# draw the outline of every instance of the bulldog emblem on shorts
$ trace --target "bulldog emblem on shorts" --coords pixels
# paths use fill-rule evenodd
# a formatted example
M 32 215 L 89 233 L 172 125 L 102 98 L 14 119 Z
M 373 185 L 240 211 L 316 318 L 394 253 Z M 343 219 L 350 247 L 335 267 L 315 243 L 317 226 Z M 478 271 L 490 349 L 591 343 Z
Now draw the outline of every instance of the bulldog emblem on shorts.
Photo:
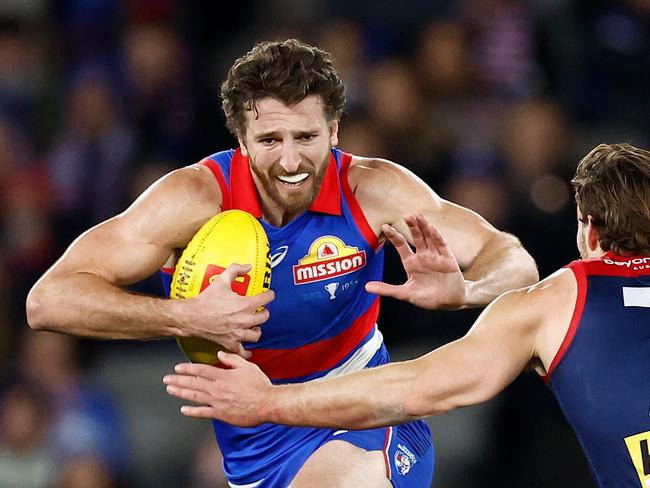
M 395 466 L 398 472 L 402 475 L 406 475 L 417 461 L 417 459 L 413 453 L 407 448 L 401 444 L 398 444 L 397 449 L 394 456 L 394 460 Z

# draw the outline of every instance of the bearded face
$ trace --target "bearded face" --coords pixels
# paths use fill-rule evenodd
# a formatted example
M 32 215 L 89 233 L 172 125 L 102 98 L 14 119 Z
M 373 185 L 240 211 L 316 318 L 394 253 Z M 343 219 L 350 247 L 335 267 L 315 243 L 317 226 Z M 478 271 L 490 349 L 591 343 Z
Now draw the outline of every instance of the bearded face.
M 253 110 L 247 112 L 246 133 L 240 137 L 240 146 L 244 155 L 249 157 L 250 165 L 264 211 L 279 217 L 283 222 L 306 210 L 317 196 L 330 159 L 331 149 L 337 142 L 338 121 L 329 122 L 325 116 L 322 100 L 319 96 L 309 96 L 296 104 L 289 106 L 274 98 L 265 98 L 256 102 Z
M 291 214 L 296 215 L 306 210 L 317 196 L 330 159 L 328 151 L 327 157 L 323 160 L 316 163 L 309 161 L 300 164 L 294 173 L 288 173 L 279 165 L 273 165 L 267 173 L 263 171 L 254 160 L 250 159 L 251 169 L 258 182 L 260 193 L 268 196 L 271 201 Z

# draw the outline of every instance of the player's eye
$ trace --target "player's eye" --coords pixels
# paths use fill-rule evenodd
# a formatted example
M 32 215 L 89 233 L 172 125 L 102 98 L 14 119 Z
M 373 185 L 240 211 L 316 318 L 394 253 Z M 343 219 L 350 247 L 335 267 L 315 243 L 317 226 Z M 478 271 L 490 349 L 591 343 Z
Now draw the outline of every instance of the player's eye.
M 265 138 L 260 140 L 260 142 L 264 145 L 270 146 L 271 145 L 275 142 L 275 139 L 273 138 Z

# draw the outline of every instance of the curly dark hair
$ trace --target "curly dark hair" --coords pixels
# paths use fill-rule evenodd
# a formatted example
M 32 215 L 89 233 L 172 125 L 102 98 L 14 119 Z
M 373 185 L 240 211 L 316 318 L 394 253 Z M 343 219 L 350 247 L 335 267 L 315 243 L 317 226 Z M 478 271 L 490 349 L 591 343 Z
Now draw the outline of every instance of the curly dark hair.
M 624 255 L 650 255 L 650 152 L 626 143 L 621 144 L 601 144 L 592 150 L 580 161 L 575 176 L 571 182 L 575 191 L 576 202 L 584 218 L 591 214 L 593 223 L 599 231 L 600 247 L 606 251 L 611 251 Z
M 295 104 L 310 95 L 319 95 L 323 98 L 325 114 L 329 121 L 338 120 L 341 116 L 345 102 L 345 87 L 333 66 L 330 55 L 325 51 L 295 39 L 289 39 L 284 41 L 262 42 L 258 43 L 246 54 L 236 60 L 230 69 L 226 80 L 221 87 L 222 107 L 226 117 L 226 126 L 236 137 L 245 133 L 245 111 L 254 110 L 256 101 L 266 97 L 273 97 L 288 105 Z

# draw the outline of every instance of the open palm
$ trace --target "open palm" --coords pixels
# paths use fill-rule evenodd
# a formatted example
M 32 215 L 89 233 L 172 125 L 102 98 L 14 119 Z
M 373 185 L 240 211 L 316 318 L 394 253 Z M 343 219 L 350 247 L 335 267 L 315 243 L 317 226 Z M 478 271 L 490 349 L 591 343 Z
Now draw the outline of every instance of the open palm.
M 393 285 L 376 281 L 367 283 L 366 288 L 368 292 L 391 297 L 406 301 L 423 308 L 432 309 L 458 309 L 466 304 L 466 290 L 465 281 L 457 261 L 443 237 L 427 220 L 422 214 L 405 218 L 406 223 L 411 233 L 415 251 L 410 246 L 405 237 L 388 224 L 381 227 L 386 236 L 395 247 L 400 257 L 407 276 L 406 282 L 401 285 Z

